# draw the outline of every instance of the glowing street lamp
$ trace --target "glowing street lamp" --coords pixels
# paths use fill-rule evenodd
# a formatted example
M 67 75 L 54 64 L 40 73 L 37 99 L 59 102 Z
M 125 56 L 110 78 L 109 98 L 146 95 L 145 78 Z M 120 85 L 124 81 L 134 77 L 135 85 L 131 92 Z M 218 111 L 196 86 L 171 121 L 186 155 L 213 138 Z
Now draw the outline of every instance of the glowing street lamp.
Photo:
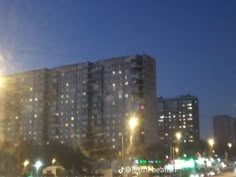
M 52 160 L 52 165 L 54 165 L 56 161 L 56 159 L 54 157 Z
M 182 136 L 180 132 L 177 132 L 175 135 L 178 141 L 179 142 Z
M 26 169 L 26 166 L 29 165 L 29 161 L 27 160 L 25 160 L 23 164 Z
M 213 138 L 210 138 L 208 141 L 209 146 L 210 144 L 211 149 L 212 149 L 215 143 Z
M 26 170 L 26 168 L 29 164 L 29 162 L 30 161 L 26 160 L 23 162 L 24 170 L 24 174 Z
M 231 150 L 232 147 L 232 143 L 229 142 L 227 145 Z
M 35 164 L 34 166 L 36 169 L 37 177 L 38 177 L 38 171 L 42 165 L 43 165 L 41 161 L 38 160 Z
M 177 146 L 175 149 L 176 154 L 177 153 L 179 152 L 179 148 Z
M 137 126 L 138 124 L 138 121 L 136 117 L 134 116 L 130 118 L 129 123 L 129 127 L 132 132 Z

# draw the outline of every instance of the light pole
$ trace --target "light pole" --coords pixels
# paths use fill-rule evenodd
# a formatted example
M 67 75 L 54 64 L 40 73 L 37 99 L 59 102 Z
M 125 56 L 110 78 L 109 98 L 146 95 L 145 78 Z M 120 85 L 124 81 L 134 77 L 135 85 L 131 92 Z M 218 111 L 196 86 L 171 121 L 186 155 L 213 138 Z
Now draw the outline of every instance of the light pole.
M 38 172 L 41 166 L 43 165 L 41 161 L 38 160 L 38 162 L 37 160 L 34 166 L 36 169 L 37 177 L 38 177 Z
M 128 129 L 129 129 L 131 133 L 133 133 L 135 129 L 138 125 L 138 120 L 136 116 L 132 116 L 128 121 Z M 122 142 L 121 147 L 121 155 L 122 165 L 124 161 L 123 162 L 124 158 L 124 129 L 123 132 L 121 134 L 121 144 Z M 132 135 L 131 137 L 131 144 L 132 142 Z
M 177 141 L 178 145 L 177 143 L 178 148 L 177 146 L 178 152 L 176 150 L 176 155 L 179 151 L 180 147 L 179 148 L 180 144 L 180 140 L 182 136 L 181 132 L 177 132 L 175 135 L 176 139 L 177 137 Z
M 227 154 L 227 151 L 226 154 L 226 160 L 229 160 L 230 152 L 230 151 L 232 147 L 232 143 L 228 142 L 227 145 L 229 149 Z
M 229 142 L 227 145 L 229 148 L 230 150 L 232 147 L 232 143 Z
M 23 163 L 24 169 L 23 173 L 25 174 L 26 172 L 26 168 L 29 164 L 29 161 L 27 160 L 26 159 Z
M 211 137 L 208 141 L 208 143 L 210 146 L 211 153 L 213 153 L 213 147 L 215 143 L 214 139 L 212 138 Z
M 129 120 L 129 127 L 131 131 L 135 131 L 133 130 L 137 127 L 138 123 L 138 119 L 134 116 L 132 116 Z
M 52 160 L 52 165 L 53 167 L 56 161 L 56 159 L 54 157 Z

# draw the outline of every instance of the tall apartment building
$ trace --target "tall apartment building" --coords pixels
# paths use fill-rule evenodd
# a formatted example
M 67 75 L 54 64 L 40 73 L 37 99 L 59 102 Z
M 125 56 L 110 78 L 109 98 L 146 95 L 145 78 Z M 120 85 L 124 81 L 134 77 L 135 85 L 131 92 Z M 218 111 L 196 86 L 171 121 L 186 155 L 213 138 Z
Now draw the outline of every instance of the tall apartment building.
M 226 115 L 217 115 L 213 117 L 213 124 L 214 138 L 217 144 L 225 145 L 228 143 L 236 144 L 236 119 L 230 116 Z
M 3 116 L 5 124 L 5 139 L 14 141 L 16 138 L 20 140 L 31 140 L 35 142 L 42 143 L 55 140 L 68 144 L 77 144 L 82 147 L 82 146 L 99 149 L 112 149 L 118 152 L 122 151 L 121 150 L 122 137 L 125 144 L 129 143 L 130 131 L 128 127 L 128 120 L 134 114 L 138 119 L 139 125 L 135 133 L 135 141 L 144 143 L 147 145 L 153 143 L 156 139 L 155 129 L 156 107 L 156 64 L 154 59 L 146 55 L 133 55 L 135 56 L 121 57 L 84 63 L 26 72 L 6 76 L 6 81 L 4 97 L 4 112 Z
M 182 96 L 171 98 L 165 98 L 161 97 L 157 98 L 157 106 L 158 114 L 157 125 L 158 129 L 157 132 L 158 136 L 158 140 L 161 144 L 165 145 L 169 145 L 174 142 L 176 142 L 176 136 L 175 136 L 177 132 L 180 132 L 182 136 L 180 140 L 183 143 L 193 143 L 198 141 L 200 137 L 199 126 L 199 115 L 198 98 L 194 96 L 188 95 L 184 95 Z

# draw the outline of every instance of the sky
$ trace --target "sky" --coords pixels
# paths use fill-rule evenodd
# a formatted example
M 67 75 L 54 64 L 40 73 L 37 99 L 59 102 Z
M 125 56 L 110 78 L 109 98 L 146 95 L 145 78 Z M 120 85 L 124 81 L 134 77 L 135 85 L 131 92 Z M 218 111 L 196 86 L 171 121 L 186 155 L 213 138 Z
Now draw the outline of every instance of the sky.
M 218 114 L 228 114 L 236 117 L 236 1 L 232 0 L 121 0 L 49 0 L 23 0 L 0 0 L 0 71 L 4 73 L 13 73 L 22 71 L 82 62 L 136 54 L 147 54 L 157 59 L 157 96 L 171 97 L 189 93 L 199 97 L 201 137 L 207 138 L 213 135 L 212 126 L 212 116 Z

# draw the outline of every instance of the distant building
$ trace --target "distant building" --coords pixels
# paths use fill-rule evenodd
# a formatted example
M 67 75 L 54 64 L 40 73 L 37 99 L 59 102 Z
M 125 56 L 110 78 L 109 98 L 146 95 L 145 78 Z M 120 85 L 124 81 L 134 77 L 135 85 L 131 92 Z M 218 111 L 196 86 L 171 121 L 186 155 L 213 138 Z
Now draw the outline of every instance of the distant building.
M 236 144 L 236 119 L 230 116 L 226 115 L 217 115 L 213 117 L 213 125 L 214 137 L 217 144 L 225 144 L 229 143 Z
M 137 117 L 139 122 L 139 126 L 135 131 L 135 142 L 139 142 L 146 145 L 154 143 L 156 139 L 155 129 L 156 103 L 156 64 L 154 59 L 146 55 L 133 55 L 135 56 L 120 57 L 109 59 L 57 67 L 50 69 L 46 69 L 24 72 L 6 76 L 7 83 L 4 95 L 4 106 L 5 138 L 12 141 L 19 140 L 32 141 L 38 143 L 43 143 L 53 141 L 57 141 L 68 144 L 77 144 L 81 147 L 86 146 L 91 149 L 102 150 L 111 149 L 121 153 L 122 136 L 125 144 L 128 143 L 131 132 L 128 127 L 128 120 L 133 114 Z
M 184 95 L 182 96 L 170 98 L 165 98 L 161 97 L 157 98 L 157 108 L 158 112 L 157 123 L 157 128 L 158 142 L 164 145 L 169 145 L 173 142 L 176 142 L 176 135 L 175 137 L 176 132 L 180 132 L 182 136 L 180 140 L 183 143 L 192 143 L 196 142 L 200 139 L 199 124 L 199 113 L 198 98 L 194 96 L 188 95 Z

